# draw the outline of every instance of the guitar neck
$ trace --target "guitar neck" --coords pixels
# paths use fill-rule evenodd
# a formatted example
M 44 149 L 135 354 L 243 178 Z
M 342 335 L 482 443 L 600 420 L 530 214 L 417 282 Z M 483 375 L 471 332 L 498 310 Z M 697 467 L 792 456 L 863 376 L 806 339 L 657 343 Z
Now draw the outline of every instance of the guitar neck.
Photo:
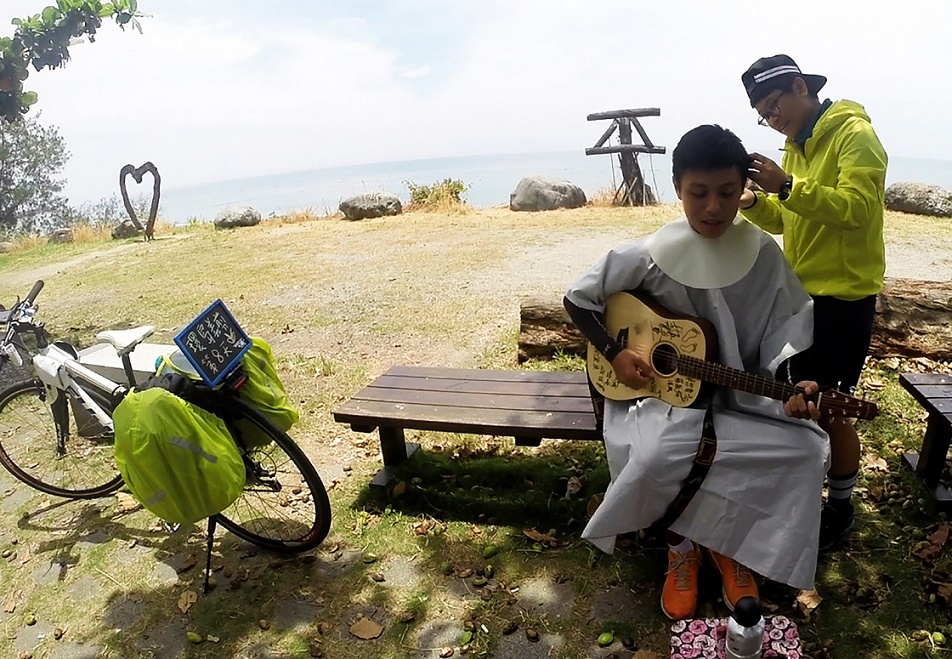
M 798 392 L 797 388 L 793 385 L 777 380 L 749 373 L 745 371 L 695 358 L 681 355 L 677 358 L 678 370 L 686 376 L 728 388 L 766 397 L 784 402 Z

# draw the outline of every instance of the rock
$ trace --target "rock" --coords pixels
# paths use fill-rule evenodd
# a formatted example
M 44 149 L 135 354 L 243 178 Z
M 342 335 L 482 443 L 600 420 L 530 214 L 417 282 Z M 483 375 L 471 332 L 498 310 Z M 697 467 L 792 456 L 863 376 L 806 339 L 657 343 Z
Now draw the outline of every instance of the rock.
M 390 193 L 374 192 L 353 196 L 340 202 L 339 208 L 346 218 L 352 220 L 398 215 L 402 212 L 402 205 L 399 197 Z
M 73 233 L 71 228 L 67 227 L 61 227 L 53 230 L 49 235 L 49 242 L 54 244 L 71 243 L 73 240 Z
M 218 213 L 214 221 L 214 225 L 218 228 L 229 228 L 255 226 L 260 223 L 261 219 L 260 213 L 254 209 L 248 206 L 230 206 Z
M 522 178 L 515 190 L 510 196 L 510 209 L 514 211 L 532 211 L 551 210 L 559 208 L 577 208 L 585 205 L 587 200 L 585 195 L 581 188 L 566 180 L 549 178 L 540 176 Z
M 10 242 L 0 242 L 0 254 L 12 251 L 14 247 L 14 243 Z
M 931 216 L 952 217 L 952 193 L 939 186 L 910 182 L 901 182 L 890 185 L 885 192 L 885 205 L 888 210 Z
M 111 233 L 112 238 L 117 240 L 122 239 L 134 238 L 141 232 L 133 223 L 131 219 L 126 219 L 114 228 Z

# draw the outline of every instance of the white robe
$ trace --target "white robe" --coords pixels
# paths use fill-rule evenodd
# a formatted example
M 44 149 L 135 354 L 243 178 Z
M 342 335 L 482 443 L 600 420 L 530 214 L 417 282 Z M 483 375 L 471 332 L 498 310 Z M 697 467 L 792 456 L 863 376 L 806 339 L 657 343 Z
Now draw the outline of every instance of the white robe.
M 814 587 L 822 488 L 829 458 L 828 436 L 812 421 L 786 418 L 781 402 L 745 393 L 719 389 L 713 399 L 713 417 L 717 440 L 716 458 L 697 494 L 670 530 L 734 559 L 769 579 L 806 589 Z M 749 270 L 736 282 L 721 288 L 687 287 L 664 273 L 649 252 L 650 236 L 616 248 L 571 286 L 565 295 L 577 306 L 602 313 L 606 299 L 614 292 L 637 289 L 649 294 L 671 312 L 709 319 L 717 328 L 720 364 L 771 377 L 786 358 L 809 347 L 812 339 L 812 303 L 774 241 L 761 232 L 759 251 Z M 646 528 L 659 519 L 679 491 L 692 466 L 700 438 L 705 409 L 673 407 L 655 398 L 646 398 L 630 402 L 606 401 L 604 434 L 611 481 L 603 501 L 582 534 L 604 552 L 612 553 L 616 535 Z

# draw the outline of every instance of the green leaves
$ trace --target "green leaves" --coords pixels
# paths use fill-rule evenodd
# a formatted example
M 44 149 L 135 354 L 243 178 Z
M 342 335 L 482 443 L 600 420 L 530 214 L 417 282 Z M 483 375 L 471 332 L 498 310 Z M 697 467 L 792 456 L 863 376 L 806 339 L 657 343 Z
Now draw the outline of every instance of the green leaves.
M 139 14 L 137 0 L 117 0 L 105 4 L 98 0 L 56 0 L 55 6 L 48 6 L 39 14 L 26 18 L 14 18 L 11 23 L 17 28 L 14 37 L 0 38 L 0 117 L 12 122 L 24 114 L 38 100 L 35 93 L 22 91 L 22 83 L 29 75 L 27 65 L 31 65 L 38 71 L 44 68 L 56 69 L 63 66 L 70 59 L 69 48 L 72 39 L 88 35 L 90 43 L 95 41 L 95 35 L 104 18 L 112 16 L 123 30 L 128 23 L 141 33 L 141 26 L 136 18 Z

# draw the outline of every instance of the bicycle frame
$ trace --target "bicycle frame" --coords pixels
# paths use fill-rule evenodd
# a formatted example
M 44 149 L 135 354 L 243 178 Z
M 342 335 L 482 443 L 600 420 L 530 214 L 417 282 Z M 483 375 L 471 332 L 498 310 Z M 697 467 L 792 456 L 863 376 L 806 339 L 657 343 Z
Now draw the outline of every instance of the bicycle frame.
M 112 430 L 113 426 L 112 418 L 89 394 L 76 378 L 90 384 L 112 400 L 120 400 L 127 392 L 127 388 L 87 368 L 76 361 L 70 354 L 53 344 L 49 344 L 37 354 L 33 356 L 33 368 L 35 376 L 45 387 L 51 406 L 59 396 L 59 391 L 68 391 L 78 396 L 101 425 Z

